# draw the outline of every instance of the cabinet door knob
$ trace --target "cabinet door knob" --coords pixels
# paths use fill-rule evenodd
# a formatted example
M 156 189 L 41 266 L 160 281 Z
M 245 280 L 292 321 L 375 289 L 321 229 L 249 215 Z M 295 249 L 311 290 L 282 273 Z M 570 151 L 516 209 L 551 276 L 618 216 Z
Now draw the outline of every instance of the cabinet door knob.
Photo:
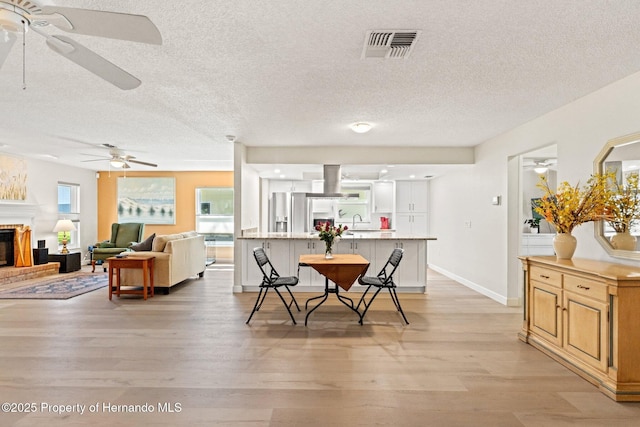
M 551 277 L 549 276 L 548 276 L 540 274 L 540 277 L 544 279 L 548 279 Z
M 577 288 L 581 289 L 588 290 L 591 288 L 583 285 L 577 285 Z

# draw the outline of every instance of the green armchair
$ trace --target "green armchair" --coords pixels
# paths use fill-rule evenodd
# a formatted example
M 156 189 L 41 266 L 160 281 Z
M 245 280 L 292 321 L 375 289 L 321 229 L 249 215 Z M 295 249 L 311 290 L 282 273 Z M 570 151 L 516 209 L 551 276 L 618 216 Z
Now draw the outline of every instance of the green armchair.
M 127 250 L 132 245 L 142 241 L 144 233 L 144 223 L 113 223 L 111 227 L 111 239 L 101 242 L 95 244 L 92 253 L 91 261 L 92 267 L 92 272 L 95 271 L 95 263 L 102 264 L 107 258 L 115 256 L 122 252 Z

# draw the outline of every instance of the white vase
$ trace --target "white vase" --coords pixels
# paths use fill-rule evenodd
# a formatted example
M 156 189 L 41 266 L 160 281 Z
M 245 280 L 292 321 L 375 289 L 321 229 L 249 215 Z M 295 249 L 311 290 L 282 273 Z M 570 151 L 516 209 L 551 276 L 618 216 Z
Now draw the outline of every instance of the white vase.
M 610 239 L 611 244 L 614 249 L 623 250 L 635 250 L 636 246 L 637 239 L 635 236 L 631 235 L 629 231 L 623 232 L 614 234 Z
M 576 238 L 569 233 L 557 233 L 553 240 L 553 245 L 556 255 L 557 259 L 571 259 L 575 251 L 577 246 L 577 242 Z

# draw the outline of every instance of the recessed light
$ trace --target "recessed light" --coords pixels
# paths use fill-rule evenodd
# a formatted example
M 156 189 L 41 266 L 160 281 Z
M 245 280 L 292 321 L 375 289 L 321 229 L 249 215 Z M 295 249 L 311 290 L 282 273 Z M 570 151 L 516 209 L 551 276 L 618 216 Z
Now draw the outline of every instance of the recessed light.
M 54 155 L 48 154 L 42 154 L 41 156 L 44 158 L 55 159 L 59 159 L 59 157 Z
M 413 179 L 415 178 L 415 174 L 414 176 L 413 174 L 409 176 L 412 180 Z
M 276 174 L 280 174 L 281 170 L 279 169 L 274 169 L 274 173 Z
M 287 176 L 283 174 L 282 175 L 281 173 L 280 178 L 284 178 Z
M 353 131 L 357 133 L 365 133 L 369 131 L 372 127 L 372 125 L 368 123 L 364 122 L 360 122 L 350 125 L 350 126 Z
M 382 174 L 384 174 L 388 173 L 388 170 L 387 169 L 383 169 L 379 172 Z

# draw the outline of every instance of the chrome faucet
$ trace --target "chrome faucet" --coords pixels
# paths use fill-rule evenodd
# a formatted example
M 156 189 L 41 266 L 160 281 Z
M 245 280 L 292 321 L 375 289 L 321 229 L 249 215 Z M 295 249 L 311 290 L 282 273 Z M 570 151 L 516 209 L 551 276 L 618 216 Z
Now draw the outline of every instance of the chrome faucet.
M 355 220 L 356 216 L 359 217 L 359 221 L 362 222 L 363 220 L 360 214 L 354 214 L 352 220 L 352 231 L 355 227 Z

